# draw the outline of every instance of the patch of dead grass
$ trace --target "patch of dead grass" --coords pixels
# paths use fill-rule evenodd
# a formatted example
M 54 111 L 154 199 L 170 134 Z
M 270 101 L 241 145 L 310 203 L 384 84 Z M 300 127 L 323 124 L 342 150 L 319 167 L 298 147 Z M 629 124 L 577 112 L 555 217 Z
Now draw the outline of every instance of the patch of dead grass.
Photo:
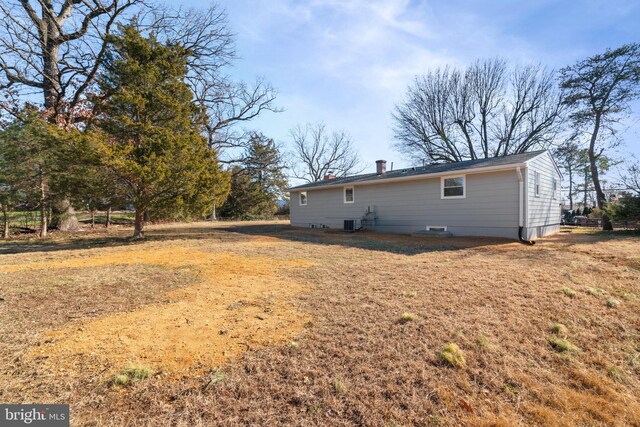
M 63 261 L 39 262 L 4 266 L 3 270 L 7 272 L 77 268 L 87 269 L 117 265 L 149 264 L 177 268 L 189 267 L 198 269 L 202 282 L 196 285 L 168 292 L 164 296 L 166 302 L 149 305 L 133 311 L 109 315 L 77 326 L 47 333 L 44 345 L 34 348 L 28 355 L 34 358 L 46 356 L 42 363 L 54 365 L 59 370 L 71 371 L 78 358 L 93 359 L 97 366 L 121 366 L 127 363 L 142 363 L 172 375 L 183 375 L 191 371 L 220 365 L 244 351 L 270 343 L 284 342 L 300 331 L 306 319 L 287 305 L 287 299 L 302 290 L 301 284 L 277 278 L 278 268 L 310 266 L 310 262 L 302 260 L 283 262 L 264 257 L 245 258 L 228 253 L 207 253 L 184 247 L 121 251 L 100 255 L 68 258 Z
M 240 310 L 263 317 L 284 310 L 304 319 L 296 335 L 243 349 L 225 363 L 223 375 L 214 362 L 179 366 L 194 366 L 169 379 L 162 372 L 116 392 L 91 378 L 72 378 L 61 387 L 55 369 L 66 366 L 55 355 L 42 364 L 23 355 L 38 348 L 26 345 L 17 365 L 14 353 L 0 351 L 0 397 L 5 401 L 26 399 L 72 403 L 72 412 L 78 425 L 160 425 L 169 420 L 176 425 L 393 425 L 423 425 L 429 422 L 444 425 L 640 425 L 640 383 L 637 368 L 629 364 L 640 341 L 638 271 L 626 266 L 637 261 L 639 237 L 605 238 L 598 234 L 560 235 L 541 240 L 532 247 L 497 239 L 417 239 L 404 236 L 298 230 L 283 226 L 240 223 L 149 228 L 149 240 L 134 246 L 135 250 L 151 251 L 163 264 L 119 255 L 132 247 L 66 251 L 8 255 L 0 263 L 17 270 L 0 276 L 0 290 L 4 290 L 8 279 L 30 274 L 35 278 L 22 297 L 31 299 L 42 282 L 98 268 L 105 272 L 145 267 L 180 273 L 194 281 L 180 289 L 165 289 L 159 297 L 121 310 L 106 304 L 101 312 L 73 320 L 58 319 L 55 327 L 41 327 L 36 335 L 42 340 L 48 328 L 67 332 L 70 338 L 84 336 L 77 328 L 120 316 L 115 313 L 145 311 L 162 325 L 173 324 L 158 307 L 186 301 L 199 305 L 203 295 L 226 293 L 237 283 L 237 297 L 210 311 L 231 316 Z M 100 362 L 100 357 L 72 355 L 75 372 L 119 372 L 128 362 L 147 364 L 148 360 L 114 360 L 113 366 Z M 583 350 L 569 357 L 554 354 L 546 337 L 567 338 L 548 330 L 557 321 L 570 326 L 569 339 Z M 599 288 L 625 302 L 613 310 L 606 308 L 605 299 L 586 296 L 569 300 L 556 292 L 569 283 L 584 295 L 586 287 Z M 448 369 L 439 359 L 442 344 L 454 341 L 467 353 L 465 369 Z M 2 341 L 11 342 L 11 328 L 32 329 L 34 317 L 25 311 L 21 317 L 8 317 Z M 82 264 L 73 268 L 18 271 L 23 263 L 57 262 L 64 259 Z M 247 297 L 246 291 L 260 281 L 281 300 Z M 421 320 L 403 327 L 389 324 L 406 310 Z M 210 275 L 207 265 L 229 278 L 204 286 Z M 622 381 L 611 376 L 611 366 L 627 373 Z M 485 351 L 480 336 L 490 337 L 491 351 Z M 106 261 L 112 253 L 122 264 L 113 265 Z M 234 334 L 235 321 L 221 335 Z M 409 285 L 415 296 L 402 295 Z M 192 357 L 196 358 L 208 349 L 200 348 Z M 73 307 L 61 308 L 62 313 L 73 313 Z M 240 320 L 238 329 L 252 328 Z M 184 253 L 170 255 L 177 247 Z M 227 266 L 238 260 L 239 268 Z M 91 262 L 107 264 L 93 268 Z

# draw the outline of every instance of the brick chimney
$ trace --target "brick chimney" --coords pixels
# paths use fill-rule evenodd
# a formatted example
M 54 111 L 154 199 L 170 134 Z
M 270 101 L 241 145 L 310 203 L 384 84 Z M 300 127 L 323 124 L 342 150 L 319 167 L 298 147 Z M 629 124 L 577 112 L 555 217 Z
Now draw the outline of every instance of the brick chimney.
M 331 170 L 326 173 L 324 177 L 324 180 L 331 180 L 336 178 L 336 174 L 335 176 L 334 171 Z
M 377 160 L 376 163 L 376 173 L 379 175 L 384 174 L 386 171 L 386 160 Z

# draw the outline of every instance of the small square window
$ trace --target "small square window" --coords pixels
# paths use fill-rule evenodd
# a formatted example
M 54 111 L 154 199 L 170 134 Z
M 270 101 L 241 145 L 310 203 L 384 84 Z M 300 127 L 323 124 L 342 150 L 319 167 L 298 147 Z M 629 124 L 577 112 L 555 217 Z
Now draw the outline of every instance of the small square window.
M 306 206 L 307 204 L 307 192 L 300 192 L 300 196 L 299 201 L 300 206 Z
M 353 203 L 354 201 L 354 187 L 345 187 L 344 190 L 344 203 Z
M 454 177 L 441 178 L 441 182 L 442 191 L 441 196 L 443 198 L 463 198 L 466 196 L 465 191 L 465 176 L 458 176 Z

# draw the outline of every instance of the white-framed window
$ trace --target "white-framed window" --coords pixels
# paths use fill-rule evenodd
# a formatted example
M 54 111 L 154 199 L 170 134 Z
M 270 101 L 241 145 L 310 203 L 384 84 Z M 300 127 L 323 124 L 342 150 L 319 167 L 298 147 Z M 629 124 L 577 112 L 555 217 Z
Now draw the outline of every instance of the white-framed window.
M 466 179 L 465 175 L 456 176 L 444 177 L 441 178 L 441 198 L 445 199 L 466 198 Z
M 557 180 L 558 179 L 554 178 L 552 180 L 552 198 L 555 199 L 557 198 Z
M 344 187 L 344 203 L 354 203 L 355 197 L 354 188 L 355 187 L 352 186 L 348 187 Z
M 307 192 L 305 191 L 299 193 L 299 205 L 302 206 L 306 206 L 307 204 Z
M 534 193 L 536 197 L 539 197 L 540 195 L 540 173 L 536 171 L 534 173 Z

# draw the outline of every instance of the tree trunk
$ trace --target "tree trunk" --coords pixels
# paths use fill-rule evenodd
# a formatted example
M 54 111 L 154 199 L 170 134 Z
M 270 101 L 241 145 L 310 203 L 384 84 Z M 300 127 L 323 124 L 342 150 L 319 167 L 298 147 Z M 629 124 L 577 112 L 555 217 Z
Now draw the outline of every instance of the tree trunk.
M 573 210 L 573 193 L 572 195 L 573 189 L 573 184 L 572 171 L 570 167 L 568 171 L 569 175 L 569 194 L 570 210 Z
M 7 208 L 3 203 L 2 207 L 3 215 L 3 239 L 8 239 L 10 234 L 9 231 L 9 224 Z
M 60 33 L 59 28 L 54 21 L 54 18 L 43 12 L 43 23 L 46 23 L 47 37 L 44 48 L 42 52 L 44 78 L 42 85 L 44 100 L 44 107 L 50 114 L 47 120 L 53 124 L 58 124 L 59 108 L 59 100 L 61 95 L 59 61 L 60 42 L 57 40 Z M 53 207 L 53 215 L 49 216 L 51 226 L 61 231 L 75 231 L 81 228 L 77 218 L 75 212 L 69 200 L 66 198 L 55 203 Z
M 597 157 L 595 154 L 595 146 L 601 122 L 601 118 L 600 114 L 596 114 L 594 125 L 594 129 L 591 138 L 588 153 L 590 164 L 590 169 L 595 190 L 597 207 L 603 211 L 606 207 L 606 197 L 602 189 L 599 179 L 599 175 L 597 165 Z M 613 230 L 613 226 L 607 214 L 603 212 L 602 221 L 602 230 Z
M 40 235 L 41 239 L 47 237 L 47 224 L 48 226 L 47 217 L 46 192 L 45 181 L 43 175 L 41 170 L 40 175 Z
M 585 168 L 584 175 L 584 191 L 583 210 L 587 207 L 588 201 L 588 172 Z
M 53 208 L 54 215 L 52 219 L 52 226 L 61 231 L 75 231 L 80 229 L 80 224 L 77 219 L 75 211 L 67 198 L 54 203 Z
M 145 210 L 141 208 L 136 208 L 135 214 L 135 218 L 133 238 L 142 238 L 143 236 L 143 231 L 145 220 Z
M 95 226 L 95 211 L 93 208 L 91 211 L 91 228 L 93 229 Z
M 51 113 L 48 119 L 51 124 L 56 124 L 58 119 L 58 109 L 61 92 L 59 81 L 59 53 L 60 47 L 59 43 L 55 42 L 59 34 L 58 28 L 51 17 L 44 13 L 43 19 L 47 24 L 46 26 L 48 33 L 45 49 L 43 49 L 43 72 L 45 76 L 43 83 L 44 107 Z M 61 231 L 77 231 L 80 227 L 75 212 L 69 200 L 65 199 L 55 202 L 52 207 L 51 226 Z
M 217 204 L 213 203 L 211 216 L 210 220 L 213 221 L 217 221 L 216 212 L 216 205 Z
M 107 209 L 106 214 L 105 228 L 109 228 L 111 224 L 111 219 L 112 209 L 110 205 Z
M 56 25 L 55 18 L 43 12 L 42 21 L 45 26 L 47 32 L 47 36 L 42 51 L 42 59 L 44 79 L 42 85 L 45 109 L 49 109 L 52 114 L 48 120 L 53 123 L 57 122 L 56 112 L 57 114 L 58 101 L 61 93 L 60 82 L 59 55 L 60 47 L 60 43 L 57 39 L 60 34 L 58 25 Z
M 594 187 L 596 194 L 596 203 L 598 208 L 604 209 L 606 202 L 606 197 L 602 189 L 599 179 L 599 173 L 596 164 L 597 158 L 593 156 L 591 150 L 589 150 L 590 170 Z

